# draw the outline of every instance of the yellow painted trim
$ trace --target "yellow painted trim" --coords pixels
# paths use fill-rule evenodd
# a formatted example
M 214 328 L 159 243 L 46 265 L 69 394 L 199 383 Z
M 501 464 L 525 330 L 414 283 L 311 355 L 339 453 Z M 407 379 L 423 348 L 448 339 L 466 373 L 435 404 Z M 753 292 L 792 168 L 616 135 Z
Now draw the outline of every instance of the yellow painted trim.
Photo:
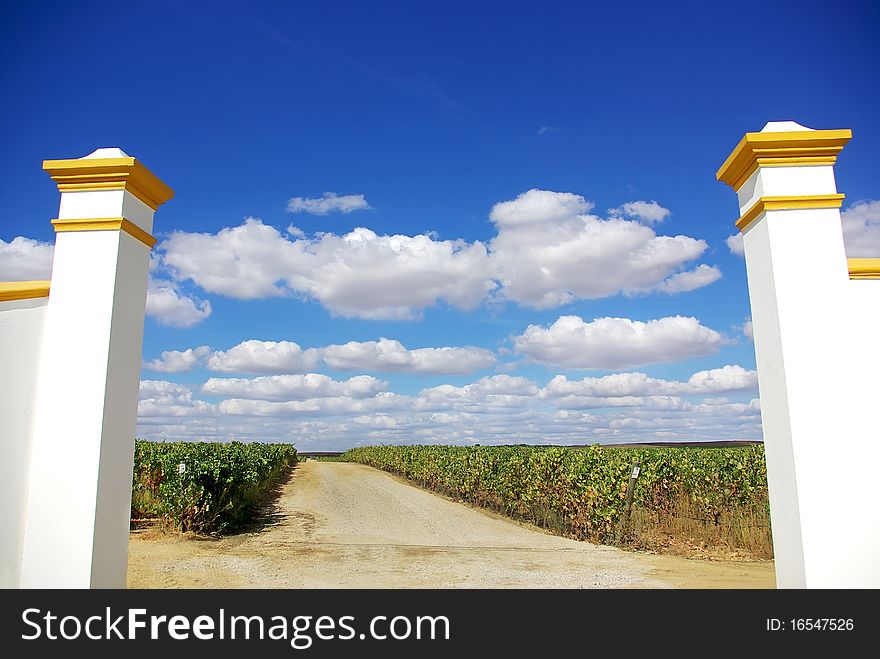
M 850 279 L 880 279 L 880 258 L 851 258 L 847 260 Z
M 50 286 L 50 281 L 44 281 L 0 282 L 0 302 L 48 297 Z
M 155 211 L 162 204 L 173 198 L 175 192 L 133 157 L 117 158 L 50 160 L 43 161 L 43 169 L 47 171 L 58 186 L 59 191 L 64 192 L 111 190 L 123 189 L 128 191 Z
M 852 137 L 852 132 L 848 129 L 832 130 L 777 132 L 757 132 L 747 133 L 715 174 L 718 179 L 738 190 L 759 167 L 768 166 L 834 165 L 838 154 Z
M 78 219 L 53 219 L 51 222 L 57 232 L 86 231 L 109 231 L 113 230 L 124 231 L 150 248 L 156 244 L 157 239 L 130 221 L 124 218 L 88 218 Z
M 843 194 L 829 194 L 827 195 L 781 196 L 765 196 L 758 199 L 736 222 L 736 226 L 741 232 L 745 230 L 747 226 L 765 211 L 814 209 L 833 208 L 840 208 L 845 197 Z

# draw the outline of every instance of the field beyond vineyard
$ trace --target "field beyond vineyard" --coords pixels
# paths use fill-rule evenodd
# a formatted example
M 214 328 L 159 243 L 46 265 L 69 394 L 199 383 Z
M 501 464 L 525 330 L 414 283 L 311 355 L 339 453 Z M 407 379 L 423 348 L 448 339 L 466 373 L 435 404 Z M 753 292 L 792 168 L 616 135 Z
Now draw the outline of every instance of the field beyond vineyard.
M 189 442 L 159 443 L 137 440 L 133 475 L 132 518 L 156 518 L 168 529 L 208 533 L 231 530 L 246 524 L 271 495 L 273 489 L 287 477 L 291 468 L 297 462 L 297 453 L 293 446 L 284 444 L 261 444 Z
M 572 538 L 665 553 L 701 554 L 741 558 L 772 558 L 767 483 L 763 446 L 654 448 L 648 447 L 605 448 L 595 445 L 583 448 L 519 446 L 489 447 L 407 446 L 362 447 L 349 450 L 338 459 L 362 463 L 394 473 L 426 488 L 533 523 Z M 635 460 L 641 464 L 629 520 L 624 517 L 627 487 Z

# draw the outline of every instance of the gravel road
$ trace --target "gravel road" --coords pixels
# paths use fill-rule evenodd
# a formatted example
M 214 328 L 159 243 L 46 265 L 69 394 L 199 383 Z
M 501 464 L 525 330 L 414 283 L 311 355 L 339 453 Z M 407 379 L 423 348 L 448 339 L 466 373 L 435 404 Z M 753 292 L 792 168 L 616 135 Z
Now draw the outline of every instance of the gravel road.
M 273 516 L 259 530 L 219 539 L 175 538 L 134 531 L 130 540 L 128 586 L 134 588 L 605 588 L 731 587 L 774 588 L 773 564 L 769 562 L 713 562 L 665 556 L 650 556 L 563 538 L 480 509 L 470 507 L 409 485 L 386 473 L 362 465 L 309 461 L 300 464 L 284 487 Z

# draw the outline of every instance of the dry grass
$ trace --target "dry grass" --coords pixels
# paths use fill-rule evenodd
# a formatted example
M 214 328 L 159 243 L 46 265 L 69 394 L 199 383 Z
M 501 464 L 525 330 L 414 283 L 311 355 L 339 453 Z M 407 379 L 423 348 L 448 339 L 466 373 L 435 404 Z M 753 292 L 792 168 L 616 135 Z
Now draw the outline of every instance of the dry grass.
M 629 526 L 621 544 L 637 549 L 660 553 L 720 559 L 749 559 L 764 560 L 773 558 L 773 551 L 768 512 L 764 509 L 741 507 L 725 510 L 716 518 L 703 518 L 686 498 L 676 502 L 673 514 L 659 514 L 640 508 L 634 508 Z

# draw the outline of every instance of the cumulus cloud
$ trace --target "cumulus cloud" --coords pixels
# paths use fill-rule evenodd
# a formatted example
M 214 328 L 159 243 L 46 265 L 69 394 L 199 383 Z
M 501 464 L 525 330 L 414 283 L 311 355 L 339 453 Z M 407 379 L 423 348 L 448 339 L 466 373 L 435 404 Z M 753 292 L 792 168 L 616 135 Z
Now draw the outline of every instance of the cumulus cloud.
M 304 400 L 270 401 L 255 399 L 227 399 L 218 404 L 218 409 L 222 414 L 237 415 L 270 416 L 292 416 L 313 415 L 317 416 L 358 415 L 384 410 L 399 409 L 401 405 L 401 396 L 388 392 L 382 392 L 371 398 L 333 397 L 313 398 Z
M 164 351 L 159 358 L 145 363 L 143 367 L 157 372 L 178 373 L 187 371 L 197 366 L 203 366 L 210 370 L 231 373 L 295 373 L 308 371 L 323 363 L 333 370 L 393 372 L 433 375 L 467 374 L 496 364 L 496 358 L 491 351 L 473 346 L 457 347 L 435 347 L 408 349 L 397 340 L 381 338 L 377 341 L 354 341 L 303 350 L 296 342 L 247 340 L 225 351 L 213 351 L 207 346 L 178 351 Z
M 142 380 L 139 384 L 139 400 L 155 400 L 161 402 L 184 402 L 192 400 L 192 391 L 185 386 L 167 381 L 159 380 Z
M 637 372 L 571 381 L 562 376 L 553 377 L 543 388 L 530 379 L 498 374 L 459 387 L 448 384 L 427 388 L 412 397 L 384 390 L 384 383 L 367 377 L 338 381 L 315 375 L 262 377 L 249 380 L 214 378 L 204 385 L 203 393 L 229 397 L 214 405 L 194 398 L 190 387 L 163 381 L 143 381 L 139 436 L 185 439 L 295 441 L 300 449 L 329 450 L 362 444 L 423 442 L 428 443 L 575 443 L 710 439 L 760 439 L 760 407 L 756 399 L 730 400 L 718 394 L 737 396 L 754 392 L 754 373 L 734 364 L 695 373 L 685 381 L 665 380 Z
M 225 351 L 216 351 L 207 358 L 206 367 L 210 370 L 218 372 L 245 373 L 295 373 L 313 369 L 319 363 L 320 355 L 315 349 L 303 350 L 297 343 L 288 341 L 271 341 L 247 340 Z
M 742 327 L 742 332 L 744 336 L 753 341 L 754 339 L 752 318 L 748 317 L 747 316 Z
M 209 417 L 216 413 L 215 406 L 202 400 L 194 399 L 192 391 L 186 386 L 166 381 L 156 380 L 142 380 L 140 384 L 138 412 L 138 416 L 142 418 L 157 417 Z
M 323 196 L 318 198 L 294 197 L 289 200 L 287 206 L 287 211 L 291 213 L 304 213 L 321 216 L 336 212 L 346 214 L 358 210 L 371 209 L 363 194 L 338 195 L 333 192 L 325 192 Z
M 534 398 L 540 393 L 537 384 L 527 378 L 502 374 L 482 378 L 474 383 L 459 387 L 447 384 L 425 389 L 420 392 L 415 404 L 415 408 L 436 410 L 455 408 L 472 413 L 483 414 L 504 409 L 523 407 L 523 398 Z
M 624 204 L 620 207 L 609 209 L 609 214 L 613 216 L 619 216 L 637 219 L 648 224 L 652 224 L 661 222 L 671 215 L 671 211 L 663 207 L 655 201 L 632 201 Z
M 550 326 L 530 325 L 523 334 L 513 338 L 515 352 L 537 362 L 571 368 L 615 370 L 655 363 L 670 362 L 717 353 L 726 339 L 719 333 L 702 325 L 696 318 L 677 316 L 642 322 L 624 318 L 599 318 L 587 323 L 580 316 L 562 316 Z
M 744 256 L 744 245 L 742 233 L 737 233 L 728 237 L 725 242 L 731 253 L 740 256 Z
M 686 266 L 708 249 L 705 241 L 685 236 L 660 236 L 643 223 L 668 211 L 653 202 L 635 202 L 629 213 L 641 221 L 616 216 L 605 220 L 588 213 L 594 205 L 579 194 L 532 189 L 511 200 L 499 202 L 489 212 L 497 233 L 488 246 L 479 241 L 440 240 L 434 235 L 379 235 L 362 226 L 344 234 L 322 233 L 310 238 L 294 226 L 284 234 L 250 216 L 238 227 L 225 228 L 214 234 L 175 232 L 159 245 L 163 266 L 177 279 L 190 279 L 206 291 L 245 300 L 275 296 L 298 296 L 317 300 L 335 315 L 373 319 L 416 319 L 424 309 L 443 302 L 463 310 L 472 310 L 492 296 L 536 308 L 548 308 L 579 299 L 594 299 L 630 291 L 675 293 L 707 285 L 721 276 L 717 269 L 703 264 L 685 273 Z
M 558 398 L 568 396 L 587 396 L 604 397 L 661 395 L 682 394 L 685 388 L 684 383 L 652 378 L 643 373 L 633 372 L 612 374 L 601 377 L 587 377 L 580 380 L 569 380 L 565 375 L 558 375 L 551 379 L 544 388 L 542 395 L 553 398 Z
M 248 217 L 239 227 L 221 229 L 217 234 L 174 232 L 158 246 L 162 256 L 162 264 L 180 279 L 190 279 L 206 291 L 238 299 L 256 299 L 284 294 L 284 288 L 277 283 L 284 278 L 284 273 L 293 271 L 297 259 L 296 243 L 285 240 L 275 228 L 264 225 L 260 220 Z
M 694 290 L 704 287 L 716 281 L 722 277 L 722 272 L 716 267 L 702 264 L 692 270 L 683 272 L 672 275 L 654 286 L 644 289 L 637 289 L 625 292 L 631 295 L 652 292 L 658 292 L 671 295 Z
M 565 221 L 575 216 L 589 212 L 595 205 L 578 194 L 535 189 L 531 189 L 519 195 L 516 199 L 495 203 L 490 212 L 490 220 L 499 227 L 506 228 L 539 224 L 552 224 Z
M 0 281 L 50 280 L 51 276 L 54 248 L 52 244 L 19 236 L 14 238 L 9 242 L 0 239 Z
M 338 397 L 367 398 L 387 389 L 388 383 L 366 375 L 357 376 L 344 381 L 337 381 L 323 374 L 310 373 L 301 375 L 285 375 L 263 376 L 251 379 L 231 378 L 209 378 L 201 388 L 204 393 L 217 396 L 274 401 L 307 400 L 317 398 Z
M 190 348 L 184 351 L 162 351 L 160 358 L 144 363 L 143 368 L 156 372 L 173 373 L 179 373 L 189 371 L 204 361 L 207 356 L 211 354 L 211 349 L 207 346 L 200 346 L 196 348 Z
M 699 257 L 707 248 L 706 242 L 685 236 L 659 236 L 647 225 L 617 217 L 604 220 L 588 213 L 593 205 L 579 195 L 541 190 L 530 190 L 513 200 L 496 204 L 489 215 L 499 233 L 490 243 L 491 256 L 495 272 L 502 286 L 501 295 L 505 298 L 533 308 L 549 308 L 580 299 L 596 299 L 628 291 L 662 290 L 664 280 L 679 273 L 686 263 Z M 705 285 L 715 280 L 703 269 L 688 278 L 670 283 L 667 291 L 685 290 L 687 285 Z
M 146 315 L 156 318 L 157 322 L 162 325 L 183 328 L 191 327 L 201 322 L 212 314 L 212 310 L 209 300 L 202 301 L 190 296 L 182 294 L 175 283 L 151 278 L 149 281 L 146 302 Z
M 753 370 L 747 370 L 738 365 L 727 365 L 720 368 L 700 371 L 693 374 L 687 383 L 693 393 L 715 393 L 745 391 L 753 391 L 757 389 L 757 372 Z
M 379 341 L 357 342 L 353 341 L 340 345 L 330 345 L 320 350 L 323 361 L 330 367 L 337 370 L 358 370 L 428 374 L 463 374 L 486 368 L 494 364 L 496 359 L 490 351 L 475 347 L 450 347 L 407 349 L 398 341 L 380 337 Z
M 544 397 L 561 398 L 572 396 L 605 398 L 624 397 L 640 397 L 675 396 L 755 391 L 757 386 L 757 373 L 753 370 L 748 370 L 738 365 L 727 365 L 720 368 L 699 371 L 693 374 L 687 382 L 648 377 L 645 373 L 633 372 L 617 373 L 599 377 L 586 377 L 580 380 L 569 380 L 566 376 L 558 375 L 551 379 L 541 392 Z
M 206 290 L 240 299 L 251 299 L 288 294 L 298 294 L 317 299 L 332 312 L 340 316 L 376 319 L 414 319 L 424 309 L 442 301 L 465 310 L 474 309 L 495 286 L 487 271 L 487 251 L 481 242 L 441 241 L 429 235 L 403 236 L 379 236 L 368 229 L 358 227 L 346 235 L 323 234 L 311 240 L 303 238 L 291 240 L 254 218 L 249 218 L 240 227 L 223 229 L 216 235 L 175 232 L 161 245 L 164 263 L 177 277 L 190 279 Z
M 880 258 L 880 199 L 872 201 L 858 201 L 841 213 L 844 239 L 847 256 L 851 258 Z
M 691 408 L 691 404 L 679 397 L 658 395 L 654 396 L 630 396 L 608 397 L 582 396 L 571 395 L 562 397 L 555 401 L 556 406 L 561 409 L 576 410 L 627 407 L 636 407 L 657 410 L 687 410 Z

